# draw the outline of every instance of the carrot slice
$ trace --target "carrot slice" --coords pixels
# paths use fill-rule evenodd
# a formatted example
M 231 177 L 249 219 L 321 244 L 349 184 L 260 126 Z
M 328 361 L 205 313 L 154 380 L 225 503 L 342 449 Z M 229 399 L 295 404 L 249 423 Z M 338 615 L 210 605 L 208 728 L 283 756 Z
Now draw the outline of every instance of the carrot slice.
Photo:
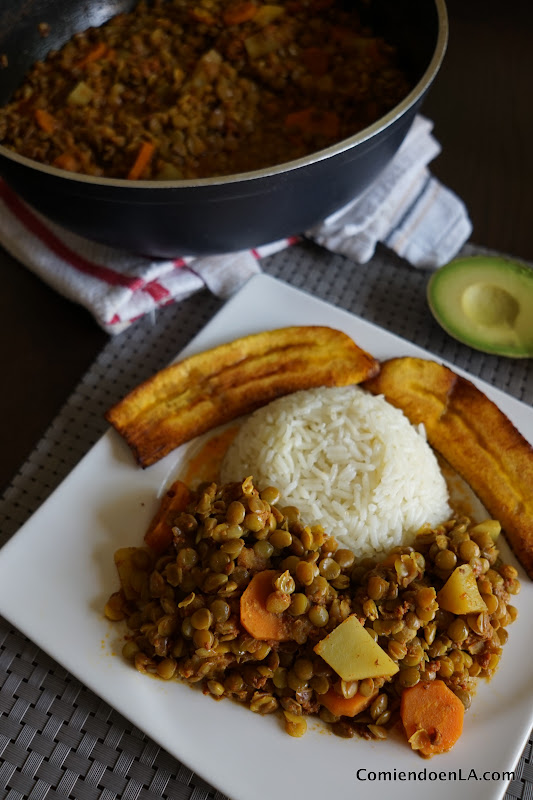
M 310 126 L 314 109 L 310 108 L 293 112 L 288 114 L 285 119 L 285 125 L 290 128 L 299 128 L 304 130 Z
M 273 577 L 277 574 L 275 570 L 265 570 L 255 574 L 241 596 L 240 603 L 240 617 L 242 625 L 255 639 L 263 640 L 287 641 L 292 639 L 286 619 L 283 615 L 273 613 L 267 610 L 266 605 L 267 597 L 274 591 L 272 582 Z
M 190 492 L 187 486 L 181 480 L 176 480 L 163 496 L 159 509 L 150 524 L 144 538 L 146 544 L 157 553 L 160 553 L 167 549 L 172 542 L 173 538 L 172 529 L 176 515 L 187 507 L 190 497 Z
M 103 57 L 107 52 L 107 46 L 104 42 L 100 42 L 87 53 L 81 60 L 77 62 L 76 67 L 83 68 L 87 66 L 87 65 L 96 61 Z
M 338 116 L 335 112 L 329 111 L 323 111 L 313 108 L 309 108 L 290 113 L 285 117 L 285 124 L 289 129 L 294 128 L 303 132 L 307 132 L 314 135 L 321 135 L 331 139 L 338 137 L 340 121 Z
M 36 121 L 39 127 L 44 131 L 48 133 L 53 133 L 57 127 L 58 124 L 57 121 L 53 115 L 44 109 L 37 108 L 34 113 Z
M 128 178 L 132 180 L 138 180 L 150 162 L 155 151 L 155 145 L 150 142 L 142 142 L 135 161 L 128 174 Z
M 255 3 L 244 0 L 243 2 L 238 2 L 230 6 L 224 11 L 223 16 L 224 23 L 229 26 L 232 25 L 241 24 L 252 19 L 256 15 L 258 8 Z
M 75 172 L 78 171 L 80 165 L 76 157 L 69 153 L 62 153 L 54 159 L 53 166 L 66 170 Z
M 324 694 L 319 697 L 321 704 L 327 708 L 331 713 L 337 716 L 342 716 L 353 717 L 365 710 L 372 702 L 378 693 L 377 689 L 368 697 L 363 695 L 358 692 L 351 698 L 345 698 L 339 695 L 332 687 Z
M 464 707 L 461 701 L 441 679 L 428 682 L 420 682 L 414 686 L 406 689 L 402 693 L 400 713 L 405 731 L 412 748 L 428 758 L 436 754 L 444 753 L 450 750 L 460 737 L 463 729 Z

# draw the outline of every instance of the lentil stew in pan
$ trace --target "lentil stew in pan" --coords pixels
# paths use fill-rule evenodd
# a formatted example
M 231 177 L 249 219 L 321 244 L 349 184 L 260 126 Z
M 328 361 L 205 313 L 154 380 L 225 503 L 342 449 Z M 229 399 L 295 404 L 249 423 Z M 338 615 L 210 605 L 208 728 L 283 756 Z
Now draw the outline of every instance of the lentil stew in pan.
M 142 0 L 132 12 L 119 14 L 100 27 L 77 34 L 62 47 L 34 65 L 8 105 L 0 110 L 0 143 L 22 155 L 68 171 L 113 178 L 177 180 L 228 175 L 280 164 L 335 144 L 371 124 L 398 104 L 412 88 L 402 69 L 395 49 L 367 26 L 354 9 L 348 11 L 340 0 L 279 0 L 275 4 L 251 0 Z
M 500 561 L 496 541 L 500 525 L 492 519 L 475 525 L 467 517 L 453 519 L 433 529 L 422 528 L 412 547 L 396 547 L 382 560 L 359 560 L 319 526 L 307 526 L 297 508 L 278 506 L 279 492 L 273 486 L 258 490 L 251 478 L 224 486 L 206 482 L 193 492 L 178 480 L 169 490 L 145 538 L 146 547 L 122 548 L 115 557 L 122 588 L 110 597 L 104 613 L 111 620 L 125 620 L 128 630 L 122 654 L 142 673 L 189 682 L 215 698 L 230 697 L 260 714 L 281 713 L 288 734 L 302 736 L 312 715 L 317 715 L 340 736 L 384 739 L 392 728 L 401 724 L 413 749 L 426 757 L 448 751 L 461 734 L 464 709 L 468 709 L 479 678 L 490 678 L 498 666 L 508 627 L 518 614 L 510 599 L 521 589 L 515 568 Z M 347 621 L 380 652 L 390 666 L 379 675 L 357 679 L 341 678 L 343 654 L 350 642 L 342 641 L 336 653 L 325 645 L 333 632 L 337 636 Z

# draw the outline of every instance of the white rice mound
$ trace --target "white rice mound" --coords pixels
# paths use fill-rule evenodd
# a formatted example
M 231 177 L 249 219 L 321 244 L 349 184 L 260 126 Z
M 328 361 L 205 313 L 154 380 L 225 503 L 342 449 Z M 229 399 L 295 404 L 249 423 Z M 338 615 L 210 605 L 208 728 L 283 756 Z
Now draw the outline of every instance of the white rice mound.
M 300 508 L 303 524 L 319 524 L 360 558 L 380 555 L 397 545 L 410 544 L 422 524 L 436 525 L 451 517 L 447 487 L 434 454 L 427 442 L 423 425 L 415 428 L 399 409 L 392 406 L 381 396 L 374 396 L 355 386 L 303 390 L 278 399 L 253 413 L 243 424 L 224 458 L 221 477 L 223 482 L 240 481 L 251 475 L 257 487 L 276 486 L 281 492 L 280 505 L 294 505 Z

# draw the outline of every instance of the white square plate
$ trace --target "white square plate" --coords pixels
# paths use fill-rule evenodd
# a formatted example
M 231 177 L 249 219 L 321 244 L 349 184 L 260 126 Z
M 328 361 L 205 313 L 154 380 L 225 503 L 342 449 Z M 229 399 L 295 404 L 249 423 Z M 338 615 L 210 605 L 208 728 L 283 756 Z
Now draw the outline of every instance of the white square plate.
M 397 737 L 381 742 L 338 738 L 314 724 L 302 739 L 287 737 L 277 716 L 261 717 L 228 700 L 217 702 L 184 685 L 147 679 L 122 660 L 115 628 L 103 618 L 102 610 L 108 595 L 118 587 L 112 553 L 119 547 L 139 543 L 157 506 L 157 497 L 185 455 L 182 447 L 145 471 L 136 466 L 126 445 L 114 431 L 107 432 L 52 495 L 0 552 L 0 612 L 59 663 L 168 751 L 233 800 L 289 800 L 295 796 L 318 800 L 394 793 L 396 800 L 443 799 L 452 796 L 483 800 L 502 798 L 533 724 L 533 642 L 528 612 L 532 608 L 533 585 L 520 569 L 523 588 L 516 600 L 520 615 L 510 631 L 501 666 L 490 684 L 482 683 L 465 720 L 463 737 L 451 752 L 425 762 Z M 183 352 L 186 356 L 246 334 L 287 325 L 323 324 L 342 329 L 362 347 L 380 359 L 407 354 L 431 358 L 429 353 L 373 325 L 262 274 L 252 279 L 213 319 Z M 533 409 L 474 378 L 474 382 L 503 409 L 529 441 L 533 441 Z M 503 559 L 516 563 L 503 543 Z

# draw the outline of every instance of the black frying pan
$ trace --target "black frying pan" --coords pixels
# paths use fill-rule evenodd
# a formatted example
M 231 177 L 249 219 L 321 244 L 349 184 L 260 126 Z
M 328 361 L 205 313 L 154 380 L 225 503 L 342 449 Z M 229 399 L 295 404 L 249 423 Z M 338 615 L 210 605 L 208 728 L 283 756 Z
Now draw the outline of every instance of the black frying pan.
M 355 136 L 325 150 L 280 166 L 234 176 L 190 181 L 133 181 L 92 178 L 62 171 L 16 155 L 0 145 L 0 175 L 27 202 L 54 221 L 83 236 L 140 253 L 163 257 L 232 251 L 252 247 L 304 231 L 365 190 L 398 150 L 424 97 L 442 62 L 447 42 L 447 18 L 444 0 L 374 0 L 367 10 L 373 25 L 399 47 L 405 65 L 416 85 L 406 99 L 382 119 Z M 7 55 L 7 67 L 0 70 L 0 103 L 6 102 L 33 62 L 45 56 L 49 49 L 57 49 L 76 32 L 102 23 L 120 11 L 131 10 L 135 0 L 0 0 L 0 54 Z M 39 31 L 39 23 L 49 23 L 50 34 L 44 39 Z

